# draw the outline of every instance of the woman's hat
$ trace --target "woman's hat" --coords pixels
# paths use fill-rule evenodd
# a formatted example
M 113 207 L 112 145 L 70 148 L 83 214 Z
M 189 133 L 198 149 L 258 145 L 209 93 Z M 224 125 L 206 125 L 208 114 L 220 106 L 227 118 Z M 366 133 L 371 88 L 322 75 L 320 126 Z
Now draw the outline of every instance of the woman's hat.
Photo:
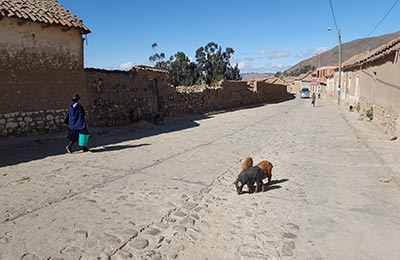
M 76 101 L 80 99 L 80 96 L 77 94 L 75 94 L 72 98 L 73 101 Z

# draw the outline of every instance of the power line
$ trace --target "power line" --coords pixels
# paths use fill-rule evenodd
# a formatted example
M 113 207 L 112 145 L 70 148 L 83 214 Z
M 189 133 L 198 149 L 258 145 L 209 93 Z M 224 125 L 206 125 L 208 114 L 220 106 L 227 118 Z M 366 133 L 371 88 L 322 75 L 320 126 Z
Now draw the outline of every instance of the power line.
M 374 28 L 367 36 L 368 37 L 372 34 L 383 21 L 392 10 L 397 4 L 400 0 L 396 0 L 396 1 L 389 10 L 379 22 Z
M 335 15 L 333 7 L 332 2 L 333 1 L 329 0 L 330 4 L 330 6 L 331 10 L 335 25 L 337 33 L 338 31 L 339 33 L 339 30 L 337 24 Z M 400 1 L 400 0 L 397 0 L 399 1 Z

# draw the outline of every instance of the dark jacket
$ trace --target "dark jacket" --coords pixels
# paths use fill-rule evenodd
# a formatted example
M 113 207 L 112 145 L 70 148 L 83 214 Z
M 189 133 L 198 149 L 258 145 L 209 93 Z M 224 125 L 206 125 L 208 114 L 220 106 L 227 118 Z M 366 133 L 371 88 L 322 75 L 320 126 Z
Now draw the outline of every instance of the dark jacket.
M 86 128 L 85 113 L 83 106 L 78 103 L 74 106 L 75 103 L 72 103 L 69 108 L 69 111 L 64 121 L 65 124 L 68 125 L 71 130 L 82 130 Z

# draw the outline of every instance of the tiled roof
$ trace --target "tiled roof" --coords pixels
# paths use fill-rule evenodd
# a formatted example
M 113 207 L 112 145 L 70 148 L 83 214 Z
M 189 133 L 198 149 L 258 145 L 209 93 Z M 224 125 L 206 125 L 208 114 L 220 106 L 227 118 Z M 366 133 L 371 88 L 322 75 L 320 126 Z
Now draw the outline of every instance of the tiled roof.
M 289 83 L 291 83 L 297 80 L 297 77 L 293 76 L 288 76 L 284 78 L 285 81 Z
M 355 55 L 351 57 L 347 60 L 342 63 L 342 68 L 351 67 L 357 64 L 362 58 L 367 56 L 369 53 L 369 51 L 366 51 L 359 54 Z M 336 70 L 338 69 L 337 67 Z
M 308 74 L 304 77 L 301 79 L 301 81 L 306 82 L 311 82 L 312 78 L 312 74 L 310 74 L 312 73 Z
M 384 57 L 385 56 L 393 52 L 393 51 L 397 51 L 400 50 L 400 38 L 397 38 L 371 51 L 367 51 L 360 54 L 356 55 L 345 61 L 342 65 L 344 69 L 362 65 L 368 62 L 371 62 Z
M 316 71 L 321 70 L 321 71 L 328 70 L 334 70 L 338 68 L 338 65 L 334 64 L 336 65 L 330 65 L 322 66 L 316 69 L 318 70 Z
M 60 4 L 55 0 L 0 0 L 0 17 L 13 17 L 30 21 L 54 25 L 60 25 L 60 26 L 76 28 L 80 30 L 82 34 L 90 33 L 90 30 L 84 25 L 80 19 L 73 14 L 67 10 Z
M 274 76 L 267 78 L 264 80 L 265 83 L 274 84 L 286 85 L 290 84 L 285 80 Z
M 299 75 L 293 80 L 296 81 L 301 81 L 308 77 L 309 75 L 311 80 L 311 73 L 304 73 Z

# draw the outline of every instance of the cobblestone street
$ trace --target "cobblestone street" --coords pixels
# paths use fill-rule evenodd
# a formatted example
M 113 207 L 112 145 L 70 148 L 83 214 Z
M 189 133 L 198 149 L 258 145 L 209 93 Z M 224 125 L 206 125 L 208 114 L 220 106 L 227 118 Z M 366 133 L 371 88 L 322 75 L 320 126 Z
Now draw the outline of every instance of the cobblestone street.
M 389 141 L 375 129 L 371 122 L 359 121 L 355 112 L 351 113 L 326 100 L 318 100 L 315 109 L 310 104 L 310 100 L 296 99 L 290 101 L 221 113 L 169 118 L 163 125 L 155 126 L 142 122 L 119 129 L 97 130 L 90 141 L 92 152 L 65 154 L 66 133 L 41 137 L 11 139 L 0 144 L 1 159 L 0 182 L 0 260 L 25 259 L 189 259 L 193 260 L 248 259 L 397 259 L 400 254 L 400 212 L 399 187 L 400 165 L 394 156 L 400 154 L 400 141 Z M 272 184 L 260 193 L 237 195 L 233 184 L 239 172 L 243 159 L 252 156 L 255 163 L 267 159 L 274 164 Z

